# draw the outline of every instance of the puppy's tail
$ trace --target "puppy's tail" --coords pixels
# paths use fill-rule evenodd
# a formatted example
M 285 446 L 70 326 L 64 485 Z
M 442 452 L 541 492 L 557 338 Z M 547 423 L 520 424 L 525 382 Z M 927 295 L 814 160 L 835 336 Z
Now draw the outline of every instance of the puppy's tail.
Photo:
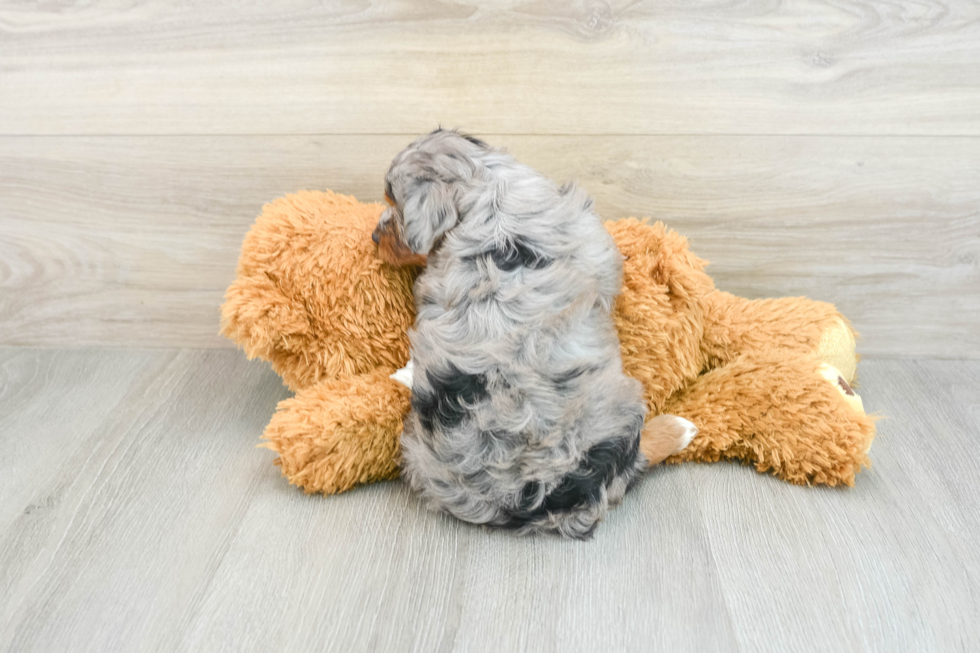
M 651 467 L 669 457 L 684 450 L 698 433 L 698 428 L 691 422 L 678 416 L 667 414 L 661 414 L 647 421 L 641 433 L 640 449 Z

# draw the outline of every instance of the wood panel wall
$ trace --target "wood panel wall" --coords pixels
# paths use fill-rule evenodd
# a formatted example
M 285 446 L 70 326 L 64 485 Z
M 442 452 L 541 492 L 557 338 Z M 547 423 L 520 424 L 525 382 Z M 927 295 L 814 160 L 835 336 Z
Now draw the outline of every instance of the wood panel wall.
M 926 2 L 503 2 L 488 8 L 460 2 L 296 2 L 248 4 L 155 2 L 0 6 L 0 345 L 186 347 L 230 346 L 216 335 L 221 294 L 232 278 L 241 238 L 265 201 L 301 188 L 328 188 L 377 201 L 386 164 L 415 135 L 441 124 L 471 130 L 559 180 L 574 178 L 594 195 L 603 217 L 646 216 L 661 219 L 688 236 L 721 287 L 751 297 L 803 294 L 837 303 L 864 335 L 860 351 L 871 356 L 980 357 L 980 5 L 965 0 Z

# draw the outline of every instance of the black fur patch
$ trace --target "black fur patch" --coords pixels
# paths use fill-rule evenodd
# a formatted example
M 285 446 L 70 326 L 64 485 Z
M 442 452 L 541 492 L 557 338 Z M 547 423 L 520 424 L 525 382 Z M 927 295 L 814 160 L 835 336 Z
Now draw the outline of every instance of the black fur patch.
M 520 267 L 525 267 L 537 270 L 549 266 L 553 261 L 536 251 L 525 243 L 519 240 L 484 252 L 480 256 L 489 256 L 497 268 L 508 273 Z M 474 259 L 476 256 L 466 258 Z
M 488 147 L 487 143 L 477 138 L 467 134 L 459 133 L 463 138 L 469 142 L 480 147 Z
M 639 453 L 639 432 L 635 435 L 607 440 L 595 445 L 588 450 L 576 469 L 565 476 L 559 485 L 546 495 L 543 503 L 531 510 L 530 505 L 539 490 L 537 482 L 528 483 L 522 490 L 517 507 L 501 526 L 508 528 L 518 528 L 535 519 L 543 517 L 550 513 L 557 513 L 585 507 L 600 501 L 602 490 L 617 476 L 621 475 L 633 466 Z
M 532 481 L 525 485 L 521 492 L 518 504 L 518 511 L 527 511 L 531 510 L 536 499 L 540 491 L 540 482 L 536 481 Z
M 622 474 L 634 461 L 638 452 L 639 438 L 617 438 L 598 443 L 588 450 L 576 470 L 566 475 L 560 484 L 546 496 L 542 507 L 547 512 L 558 512 L 598 502 L 603 488 L 616 476 Z
M 431 387 L 431 392 L 414 392 L 411 401 L 412 407 L 419 416 L 421 424 L 426 430 L 431 431 L 438 425 L 444 429 L 454 428 L 462 422 L 470 406 L 474 405 L 488 396 L 485 376 L 464 373 L 451 363 L 447 372 L 437 374 L 430 370 L 426 372 L 426 377 Z
M 557 390 L 562 390 L 566 389 L 569 383 L 578 378 L 584 375 L 597 371 L 599 368 L 593 365 L 581 365 L 572 368 L 552 377 L 551 380 L 555 385 Z

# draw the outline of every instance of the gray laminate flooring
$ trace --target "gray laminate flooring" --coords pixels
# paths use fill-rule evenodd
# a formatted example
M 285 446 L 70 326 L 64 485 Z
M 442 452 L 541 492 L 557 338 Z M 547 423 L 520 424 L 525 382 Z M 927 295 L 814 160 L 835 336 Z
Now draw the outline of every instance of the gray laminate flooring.
M 282 480 L 267 451 L 253 446 L 285 390 L 268 367 L 228 350 L 10 349 L 0 349 L 0 650 L 21 651 L 450 651 L 724 651 L 977 650 L 980 601 L 978 438 L 980 431 L 980 361 L 872 360 L 861 363 L 861 390 L 868 410 L 886 414 L 872 452 L 874 467 L 861 474 L 854 489 L 799 488 L 732 464 L 675 466 L 654 470 L 587 543 L 489 533 L 425 511 L 400 482 L 389 482 L 332 497 L 307 496 Z

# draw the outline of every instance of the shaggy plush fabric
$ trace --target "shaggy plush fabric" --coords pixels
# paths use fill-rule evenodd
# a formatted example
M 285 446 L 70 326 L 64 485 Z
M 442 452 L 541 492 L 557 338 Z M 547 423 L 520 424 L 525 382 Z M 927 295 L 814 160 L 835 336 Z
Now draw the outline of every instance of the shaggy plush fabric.
M 249 357 L 267 360 L 292 391 L 303 389 L 321 380 L 367 373 L 382 367 L 399 368 L 408 358 L 409 344 L 407 331 L 415 319 L 412 288 L 417 271 L 410 269 L 395 270 L 379 261 L 370 236 L 383 206 L 359 203 L 352 196 L 306 191 L 284 197 L 268 204 L 244 240 L 235 282 L 227 290 L 222 311 L 222 334 L 242 345 Z
M 702 261 L 689 251 L 686 239 L 662 226 L 629 219 L 606 224 L 624 257 L 624 282 L 615 313 L 625 372 L 642 382 L 652 416 L 666 411 L 692 420 L 701 431 L 687 449 L 667 462 L 737 459 L 797 484 L 852 485 L 867 456 L 876 428 L 851 387 L 856 367 L 853 329 L 832 305 L 800 298 L 749 301 L 715 289 Z M 222 333 L 239 344 L 249 356 L 268 360 L 296 395 L 282 402 L 263 436 L 287 479 L 309 492 L 334 493 L 397 476 L 402 417 L 408 412 L 410 392 L 388 376 L 408 361 L 407 331 L 413 322 L 412 271 L 392 268 L 379 262 L 370 236 L 384 207 L 329 192 L 306 191 L 269 203 L 245 239 L 236 280 L 228 290 L 222 310 Z M 656 460 L 657 443 L 645 440 L 640 444 L 648 458 Z

